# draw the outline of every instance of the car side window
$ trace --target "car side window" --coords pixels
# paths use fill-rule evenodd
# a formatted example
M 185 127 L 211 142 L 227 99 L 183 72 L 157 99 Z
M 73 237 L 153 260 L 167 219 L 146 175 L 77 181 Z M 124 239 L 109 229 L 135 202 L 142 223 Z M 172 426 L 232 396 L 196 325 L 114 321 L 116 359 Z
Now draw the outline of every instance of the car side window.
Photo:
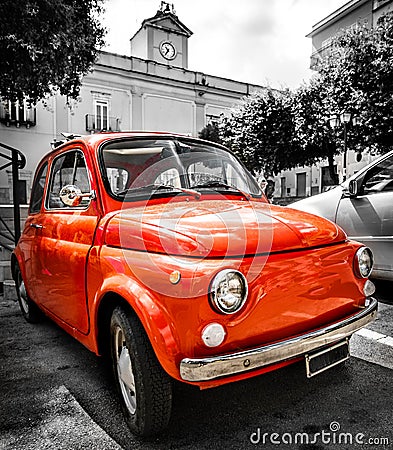
M 364 179 L 362 185 L 362 193 L 366 195 L 376 193 L 389 191 L 393 191 L 393 158 L 387 158 L 376 165 L 369 170 Z
M 40 212 L 42 202 L 44 195 L 44 191 L 48 165 L 46 162 L 41 168 L 37 174 L 34 184 L 32 188 L 30 203 L 30 214 L 34 214 Z
M 62 188 L 69 185 L 76 186 L 83 193 L 91 192 L 87 168 L 83 153 L 79 150 L 75 151 L 70 151 L 57 157 L 53 162 L 51 167 L 50 182 L 46 200 L 46 207 L 49 209 L 55 209 L 86 208 L 90 201 L 88 198 L 82 200 L 81 204 L 77 206 L 68 206 L 63 203 L 60 198 L 60 192 Z

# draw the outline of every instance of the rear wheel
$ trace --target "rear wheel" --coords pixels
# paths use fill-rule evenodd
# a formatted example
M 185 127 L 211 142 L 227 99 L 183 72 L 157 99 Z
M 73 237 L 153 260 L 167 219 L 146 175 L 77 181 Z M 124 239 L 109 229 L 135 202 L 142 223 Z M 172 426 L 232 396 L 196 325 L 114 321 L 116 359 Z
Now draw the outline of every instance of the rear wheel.
M 17 296 L 19 305 L 21 310 L 22 314 L 27 322 L 31 323 L 35 323 L 39 322 L 42 318 L 42 314 L 38 307 L 34 303 L 30 298 L 27 293 L 25 284 L 19 267 L 17 267 L 15 276 Z
M 164 372 L 155 355 L 148 338 L 141 324 L 135 315 L 119 307 L 114 310 L 112 315 L 110 329 L 113 370 L 117 386 L 121 399 L 123 411 L 128 425 L 132 432 L 140 436 L 147 436 L 159 433 L 167 426 L 170 418 L 172 401 L 172 385 L 170 377 Z

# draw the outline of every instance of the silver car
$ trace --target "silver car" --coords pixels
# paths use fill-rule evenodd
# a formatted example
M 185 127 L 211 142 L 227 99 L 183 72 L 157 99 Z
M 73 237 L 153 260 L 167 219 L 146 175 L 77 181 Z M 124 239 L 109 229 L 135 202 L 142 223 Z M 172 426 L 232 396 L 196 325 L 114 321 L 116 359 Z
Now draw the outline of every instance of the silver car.
M 327 192 L 293 203 L 289 207 L 308 212 L 330 219 L 335 222 L 345 230 L 349 237 L 365 244 L 373 251 L 375 260 L 372 277 L 382 279 L 393 280 L 393 150 L 372 162 L 342 184 Z

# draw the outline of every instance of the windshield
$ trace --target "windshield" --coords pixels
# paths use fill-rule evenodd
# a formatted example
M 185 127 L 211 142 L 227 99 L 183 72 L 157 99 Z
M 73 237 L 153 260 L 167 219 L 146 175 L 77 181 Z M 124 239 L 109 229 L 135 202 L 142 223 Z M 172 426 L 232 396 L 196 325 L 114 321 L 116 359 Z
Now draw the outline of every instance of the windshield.
M 256 181 L 243 166 L 233 155 L 221 148 L 201 142 L 185 139 L 159 139 L 131 139 L 111 141 L 102 147 L 101 156 L 103 175 L 107 190 L 114 197 L 123 200 L 138 200 L 141 196 L 152 195 L 176 195 L 180 192 L 188 193 L 192 192 L 197 193 L 209 190 L 239 194 L 246 194 L 260 197 L 262 194 Z

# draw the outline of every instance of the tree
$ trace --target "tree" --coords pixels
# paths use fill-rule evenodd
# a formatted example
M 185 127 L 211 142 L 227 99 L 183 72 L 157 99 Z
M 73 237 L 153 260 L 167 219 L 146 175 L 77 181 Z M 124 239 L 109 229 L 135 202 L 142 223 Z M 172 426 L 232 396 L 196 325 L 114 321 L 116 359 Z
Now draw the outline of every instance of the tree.
M 331 54 L 319 63 L 318 72 L 309 83 L 292 92 L 288 90 L 280 92 L 269 89 L 263 94 L 255 94 L 245 99 L 229 118 L 223 120 L 219 125 L 221 138 L 245 163 L 251 171 L 256 172 L 263 169 L 269 173 L 276 173 L 284 169 L 290 169 L 297 166 L 309 165 L 328 158 L 331 178 L 338 184 L 337 176 L 334 170 L 334 157 L 343 150 L 343 136 L 329 128 L 329 116 L 346 111 L 360 118 L 361 125 L 348 128 L 347 143 L 349 148 L 360 151 L 371 150 L 383 153 L 393 149 L 393 12 L 380 17 L 375 29 L 360 25 L 343 31 L 334 38 Z
M 262 169 L 268 175 L 273 175 L 282 170 L 291 169 L 297 166 L 311 165 L 320 160 L 328 158 L 331 169 L 331 176 L 334 181 L 338 182 L 334 169 L 334 155 L 338 153 L 333 132 L 329 127 L 323 103 L 324 95 L 324 89 L 317 80 L 313 80 L 308 86 L 305 85 L 293 92 L 287 90 L 280 92 L 269 89 L 263 93 L 258 93 L 244 99 L 238 108 L 232 112 L 232 115 L 221 122 L 219 127 L 222 140 L 233 150 L 252 172 L 256 173 Z
M 294 92 L 292 105 L 292 109 L 296 126 L 296 134 L 300 144 L 300 150 L 295 156 L 297 163 L 302 166 L 315 164 L 317 162 L 326 159 L 328 160 L 330 176 L 334 184 L 338 184 L 338 177 L 335 170 L 334 163 L 334 156 L 340 152 L 340 148 L 336 144 L 337 140 L 333 130 L 329 127 L 329 113 L 326 108 L 326 86 L 320 78 L 314 77 L 308 85 L 303 85 Z
M 219 125 L 221 138 L 225 144 L 231 148 L 239 157 L 254 174 L 262 169 L 268 174 L 277 173 L 282 170 L 291 168 L 297 164 L 293 157 L 299 152 L 299 143 L 295 131 L 295 122 L 293 117 L 290 90 L 282 93 L 267 88 L 265 92 L 253 94 L 243 99 L 242 103 L 232 111 L 232 115 L 227 118 L 223 118 Z
M 352 148 L 365 149 L 372 149 L 382 153 L 386 152 L 393 148 L 393 14 L 389 13 L 381 17 L 374 28 L 358 25 L 342 32 L 333 41 L 333 50 L 330 56 L 321 61 L 318 68 L 320 83 L 326 86 L 326 90 L 324 102 L 326 110 L 337 113 L 347 111 L 359 117 L 361 124 L 356 130 L 356 134 L 349 132 L 349 143 Z
M 218 143 L 222 143 L 222 141 L 219 132 L 219 128 L 217 122 L 213 122 L 206 125 L 198 134 L 199 138 L 213 142 Z
M 98 21 L 98 15 L 102 10 L 102 0 L 2 0 L 0 4 L 0 52 L 1 56 L 0 75 L 0 97 L 13 101 L 27 99 L 31 104 L 57 91 L 70 98 L 77 98 L 81 83 L 81 77 L 90 70 L 95 60 L 98 50 L 103 44 L 104 31 Z

